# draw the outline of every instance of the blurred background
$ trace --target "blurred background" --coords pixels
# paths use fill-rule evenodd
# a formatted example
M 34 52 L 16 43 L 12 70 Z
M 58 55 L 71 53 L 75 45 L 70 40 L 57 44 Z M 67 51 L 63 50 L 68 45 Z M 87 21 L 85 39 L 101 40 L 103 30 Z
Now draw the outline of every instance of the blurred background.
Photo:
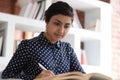
M 112 29 L 112 35 L 111 33 L 112 40 L 112 44 L 111 42 L 112 46 L 112 59 L 111 57 L 112 65 L 111 63 L 112 67 L 111 65 L 112 70 L 110 71 L 112 71 L 112 75 L 114 79 L 119 80 L 120 80 L 120 43 L 119 45 L 120 41 L 120 0 L 100 0 L 104 2 L 112 5 L 112 13 L 111 15 L 112 19 L 111 23 Z M 16 0 L 0 0 L 0 12 L 11 14 L 15 15 L 19 15 L 21 9 L 19 5 L 18 7 L 16 3 L 18 1 Z M 84 25 L 84 20 L 83 15 L 84 17 L 84 12 L 80 12 L 79 10 L 79 15 L 78 15 L 81 20 L 81 24 Z M 20 31 L 15 31 L 19 33 L 16 33 L 22 35 L 28 34 Z M 16 40 L 19 38 L 15 35 Z M 31 35 L 33 35 L 32 32 Z M 22 36 L 21 38 L 23 38 Z

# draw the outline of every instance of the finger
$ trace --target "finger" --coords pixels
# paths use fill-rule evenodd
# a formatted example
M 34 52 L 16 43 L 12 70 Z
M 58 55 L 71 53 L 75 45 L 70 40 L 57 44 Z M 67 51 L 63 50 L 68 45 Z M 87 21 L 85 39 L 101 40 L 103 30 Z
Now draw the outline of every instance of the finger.
M 54 77 L 55 73 L 54 75 L 53 71 L 50 71 L 50 72 Z
M 48 70 L 47 69 L 47 74 L 53 76 L 55 75 L 52 71 Z

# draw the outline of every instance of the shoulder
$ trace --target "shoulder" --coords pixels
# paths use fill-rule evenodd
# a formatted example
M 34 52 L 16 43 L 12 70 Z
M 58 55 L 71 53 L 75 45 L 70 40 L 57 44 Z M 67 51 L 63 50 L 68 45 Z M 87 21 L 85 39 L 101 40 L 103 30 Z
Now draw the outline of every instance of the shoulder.
M 70 43 L 62 41 L 61 42 L 61 47 L 65 48 L 69 50 L 72 50 L 73 49 Z
M 38 36 L 30 39 L 25 39 L 21 41 L 21 44 L 24 45 L 28 45 L 36 43 L 38 40 L 39 39 Z
M 61 46 L 71 46 L 71 44 L 67 42 L 61 41 L 60 42 Z

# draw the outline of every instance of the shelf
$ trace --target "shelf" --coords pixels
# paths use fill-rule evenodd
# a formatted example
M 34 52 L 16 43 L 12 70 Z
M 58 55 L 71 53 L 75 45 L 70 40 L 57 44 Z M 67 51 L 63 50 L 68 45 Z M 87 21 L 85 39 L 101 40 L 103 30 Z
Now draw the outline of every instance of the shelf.
M 82 29 L 80 31 L 81 39 L 82 41 L 95 40 L 101 40 L 101 36 L 100 32 L 96 32 L 88 30 Z
M 23 23 L 16 23 L 16 29 L 18 29 L 24 31 L 34 32 L 38 32 L 45 31 L 45 25 L 44 21 L 34 21 L 33 19 L 32 24 L 34 25 Z M 25 21 L 28 23 L 30 22 Z
M 92 9 L 96 9 L 102 7 L 110 6 L 110 5 L 104 2 L 96 0 L 91 0 L 93 1 L 89 0 L 78 0 L 74 1 L 70 0 L 61 0 L 59 1 L 64 1 L 70 4 L 73 8 L 83 11 L 87 11 Z M 58 1 L 60 0 L 56 0 L 54 1 Z M 77 5 L 77 6 L 76 7 L 76 5 Z
M 76 53 L 79 60 L 80 62 L 80 52 L 81 54 L 80 47 L 80 43 L 82 40 L 85 44 L 85 46 L 86 56 L 88 61 L 88 65 L 83 65 L 83 66 L 87 72 L 92 72 L 89 70 L 96 71 L 102 71 L 104 67 L 105 70 L 106 68 L 106 72 L 111 69 L 111 35 L 110 37 L 111 31 L 111 24 L 110 26 L 111 21 L 111 17 L 110 11 L 111 13 L 111 8 L 109 4 L 100 1 L 94 0 L 75 0 L 77 1 L 69 0 L 60 0 L 67 2 L 74 8 L 85 12 L 85 26 L 83 26 L 87 29 L 71 28 L 70 27 L 70 31 L 69 31 L 67 36 L 63 39 L 66 41 L 70 42 L 71 45 Z M 41 31 L 45 31 L 45 25 L 44 21 L 41 21 L 28 18 L 12 15 L 8 14 L 0 13 L 0 24 L 3 26 L 0 26 L 1 27 L 6 27 L 6 38 L 4 52 L 5 57 L 0 57 L 0 61 L 2 61 L 4 62 L 0 62 L 0 64 L 4 64 L 6 65 L 12 56 L 13 54 L 13 49 L 14 37 L 15 29 L 18 29 L 23 31 L 36 32 L 40 33 Z M 101 25 L 100 24 L 101 32 L 98 32 L 87 30 L 89 27 L 91 22 L 94 24 L 96 21 L 96 19 L 100 19 Z M 58 0 L 53 0 L 56 1 Z M 107 56 L 107 61 L 106 59 Z
M 71 28 L 69 32 L 69 34 L 74 34 L 75 36 L 75 34 L 79 35 L 81 40 L 83 41 L 96 40 L 101 40 L 101 36 L 100 32 L 97 32 L 84 29 Z
M 13 22 L 14 23 L 16 27 L 14 28 L 19 29 L 23 31 L 29 31 L 36 32 L 40 32 L 45 30 L 45 22 L 43 21 L 36 20 L 32 19 L 19 16 L 12 15 L 8 14 L 0 13 L 0 20 L 1 18 L 0 23 L 7 22 Z M 11 19 L 12 19 L 12 20 L 11 21 Z

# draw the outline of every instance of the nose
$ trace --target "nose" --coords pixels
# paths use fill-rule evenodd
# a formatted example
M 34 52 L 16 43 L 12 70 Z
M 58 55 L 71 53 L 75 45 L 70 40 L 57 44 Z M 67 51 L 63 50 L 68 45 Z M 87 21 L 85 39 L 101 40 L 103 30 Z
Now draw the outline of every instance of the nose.
M 64 32 L 64 26 L 62 26 L 59 28 L 59 32 L 62 33 Z

